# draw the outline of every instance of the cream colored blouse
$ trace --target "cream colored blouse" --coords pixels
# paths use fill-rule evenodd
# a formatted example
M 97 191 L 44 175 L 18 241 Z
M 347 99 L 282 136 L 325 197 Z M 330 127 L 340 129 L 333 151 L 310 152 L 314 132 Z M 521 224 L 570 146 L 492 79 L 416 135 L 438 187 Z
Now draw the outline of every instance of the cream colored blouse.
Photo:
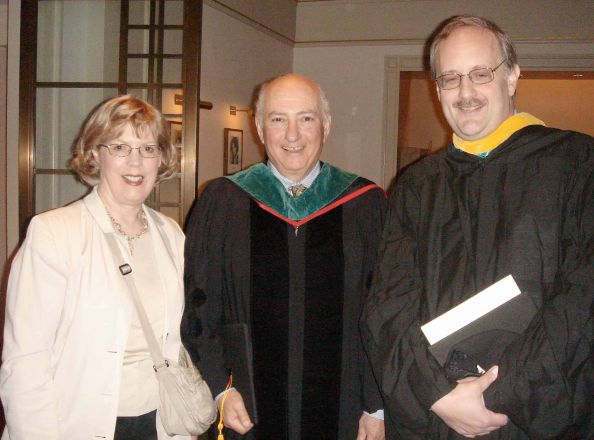
M 118 416 L 137 416 L 147 413 L 156 409 L 158 405 L 158 384 L 153 367 L 153 363 L 145 336 L 135 309 L 131 317 L 131 325 L 128 340 L 124 354 L 118 412 Z M 164 290 L 160 280 L 157 263 L 151 243 L 150 228 L 147 232 L 134 241 L 134 254 L 130 256 L 130 264 L 133 270 L 135 283 L 142 303 L 158 341 L 162 341 L 166 308 L 166 300 Z M 125 249 L 129 249 L 123 237 L 118 236 Z

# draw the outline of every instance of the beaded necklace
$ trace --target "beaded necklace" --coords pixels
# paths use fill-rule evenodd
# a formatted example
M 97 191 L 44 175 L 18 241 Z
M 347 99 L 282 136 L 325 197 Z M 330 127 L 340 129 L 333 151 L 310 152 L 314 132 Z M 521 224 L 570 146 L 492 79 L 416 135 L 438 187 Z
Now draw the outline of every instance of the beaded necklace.
M 134 235 L 129 235 L 125 232 L 123 230 L 122 226 L 120 225 L 106 208 L 107 215 L 110 219 L 113 226 L 117 233 L 124 237 L 127 241 L 131 256 L 134 252 L 134 241 L 140 237 L 145 234 L 148 229 L 148 222 L 145 214 L 143 210 L 140 210 L 139 217 L 142 223 L 142 228 L 140 232 Z

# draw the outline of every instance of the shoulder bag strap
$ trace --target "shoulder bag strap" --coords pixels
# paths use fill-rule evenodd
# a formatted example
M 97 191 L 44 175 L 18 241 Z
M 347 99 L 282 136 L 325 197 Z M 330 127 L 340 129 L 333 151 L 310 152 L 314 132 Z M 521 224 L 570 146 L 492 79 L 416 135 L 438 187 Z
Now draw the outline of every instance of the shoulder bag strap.
M 142 305 L 132 274 L 132 268 L 126 261 L 114 237 L 113 233 L 105 233 L 106 239 L 118 266 L 118 270 L 122 275 L 126 283 L 140 320 L 141 325 L 143 329 L 154 364 L 153 368 L 156 370 L 164 366 L 168 366 L 168 362 L 163 356 L 160 349 L 153 330 L 150 324 L 144 308 Z

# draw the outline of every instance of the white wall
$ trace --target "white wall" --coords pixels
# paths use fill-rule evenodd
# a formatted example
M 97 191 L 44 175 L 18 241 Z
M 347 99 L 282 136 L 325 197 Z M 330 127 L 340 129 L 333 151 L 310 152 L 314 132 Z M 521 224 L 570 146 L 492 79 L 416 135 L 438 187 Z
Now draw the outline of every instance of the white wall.
M 201 100 L 213 102 L 213 110 L 200 110 L 200 121 L 198 170 L 199 186 L 212 179 L 221 176 L 223 172 L 223 128 L 242 129 L 244 138 L 243 167 L 262 160 L 263 156 L 253 124 L 253 119 L 244 112 L 238 112 L 236 116 L 229 115 L 229 106 L 233 105 L 244 110 L 252 105 L 252 99 L 256 86 L 272 77 L 292 70 L 293 47 L 291 42 L 248 24 L 243 20 L 221 8 L 216 8 L 205 2 L 203 10 L 203 25 L 201 71 Z

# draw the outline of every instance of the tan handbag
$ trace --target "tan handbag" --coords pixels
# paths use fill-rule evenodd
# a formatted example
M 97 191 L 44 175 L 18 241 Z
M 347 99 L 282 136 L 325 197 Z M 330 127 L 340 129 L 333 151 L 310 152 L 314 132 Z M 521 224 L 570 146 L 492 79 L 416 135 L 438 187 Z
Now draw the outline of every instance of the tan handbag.
M 119 270 L 127 284 L 142 326 L 154 364 L 154 368 L 159 384 L 159 393 L 160 401 L 159 412 L 162 424 L 168 435 L 199 435 L 205 432 L 216 419 L 216 407 L 210 389 L 198 370 L 193 364 L 185 348 L 181 345 L 178 362 L 163 358 L 162 354 L 137 291 L 132 275 L 132 268 L 126 263 L 112 233 L 106 233 L 107 240 L 118 265 Z
M 180 351 L 178 364 L 164 359 L 164 364 L 154 366 L 159 383 L 160 406 L 159 413 L 165 431 L 170 435 L 199 435 L 206 431 L 216 419 L 216 409 L 211 392 L 207 384 L 202 378 L 199 372 L 192 362 L 189 355 L 182 345 Z

